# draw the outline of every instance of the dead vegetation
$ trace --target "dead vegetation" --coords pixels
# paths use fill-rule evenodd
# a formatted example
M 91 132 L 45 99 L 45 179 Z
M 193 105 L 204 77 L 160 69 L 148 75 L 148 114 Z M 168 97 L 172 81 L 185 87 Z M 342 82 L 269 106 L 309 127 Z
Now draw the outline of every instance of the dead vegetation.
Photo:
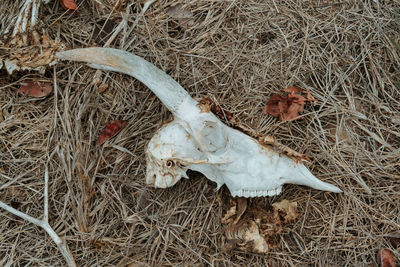
M 215 192 L 215 184 L 195 173 L 172 188 L 164 190 L 146 187 L 144 179 L 145 167 L 144 147 L 157 128 L 170 119 L 167 110 L 147 88 L 134 79 L 115 73 L 102 73 L 100 83 L 91 83 L 96 71 L 78 63 L 63 62 L 48 68 L 44 74 L 21 72 L 9 76 L 3 68 L 0 73 L 0 200 L 36 218 L 41 218 L 43 210 L 44 171 L 49 170 L 49 223 L 58 235 L 66 241 L 79 266 L 159 266 L 163 265 L 224 266 L 260 265 L 277 266 L 333 265 L 348 266 L 376 264 L 376 254 L 382 248 L 390 249 L 395 259 L 400 259 L 400 248 L 391 245 L 390 238 L 399 237 L 400 225 L 400 57 L 393 41 L 400 44 L 400 29 L 396 20 L 400 5 L 394 1 L 350 1 L 334 4 L 328 1 L 187 1 L 183 7 L 188 11 L 182 19 L 168 15 L 169 8 L 183 1 L 155 1 L 143 12 L 144 2 L 132 4 L 128 1 L 95 0 L 78 2 L 79 16 L 66 12 L 56 0 L 40 7 L 40 26 L 46 28 L 48 37 L 69 48 L 87 47 L 96 44 L 94 33 L 109 19 L 117 26 L 126 24 L 109 46 L 124 49 L 143 57 L 171 75 L 196 98 L 209 97 L 215 102 L 222 104 L 242 125 L 264 135 L 272 135 L 281 143 L 309 157 L 311 171 L 321 179 L 338 185 L 346 193 L 332 194 L 294 185 L 286 186 L 279 197 L 251 199 L 251 203 L 265 208 L 278 201 L 286 199 L 297 203 L 298 220 L 278 234 L 275 247 L 266 256 L 234 250 L 222 250 L 224 229 L 221 223 L 224 208 L 221 200 L 226 191 Z M 25 266 L 65 265 L 58 248 L 42 229 L 0 210 L 0 265 Z M 262 113 L 268 98 L 289 86 L 296 86 L 309 91 L 319 102 L 314 106 L 306 106 L 299 120 L 284 123 Z M 33 78 L 52 80 L 55 92 L 45 99 L 35 99 L 16 93 L 24 80 Z M 100 146 L 96 145 L 99 132 L 109 121 L 126 120 L 127 124 L 118 136 Z M 19 11 L 3 1 L 0 10 Z M 5 18 L 0 22 L 3 27 L 11 18 Z

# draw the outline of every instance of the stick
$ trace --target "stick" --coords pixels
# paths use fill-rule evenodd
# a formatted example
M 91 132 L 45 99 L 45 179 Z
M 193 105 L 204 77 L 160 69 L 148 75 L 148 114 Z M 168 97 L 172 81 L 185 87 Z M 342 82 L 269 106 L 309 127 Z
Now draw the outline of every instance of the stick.
M 74 258 L 67 245 L 57 234 L 49 224 L 48 221 L 48 172 L 46 168 L 44 180 L 45 180 L 44 197 L 44 215 L 42 220 L 32 217 L 22 212 L 17 210 L 1 201 L 0 202 L 0 207 L 17 216 L 42 228 L 47 232 L 58 247 L 69 267 L 75 267 L 77 266 L 75 262 Z

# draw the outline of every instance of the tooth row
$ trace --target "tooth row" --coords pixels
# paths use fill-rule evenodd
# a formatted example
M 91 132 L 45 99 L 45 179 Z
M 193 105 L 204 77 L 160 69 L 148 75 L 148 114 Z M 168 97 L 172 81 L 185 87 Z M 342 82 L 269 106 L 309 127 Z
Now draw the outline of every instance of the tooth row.
M 273 196 L 278 195 L 281 193 L 281 189 L 280 187 L 275 189 L 269 190 L 256 190 L 252 191 L 246 190 L 240 190 L 232 192 L 233 197 L 234 196 L 243 197 L 249 198 L 250 197 L 258 197 Z

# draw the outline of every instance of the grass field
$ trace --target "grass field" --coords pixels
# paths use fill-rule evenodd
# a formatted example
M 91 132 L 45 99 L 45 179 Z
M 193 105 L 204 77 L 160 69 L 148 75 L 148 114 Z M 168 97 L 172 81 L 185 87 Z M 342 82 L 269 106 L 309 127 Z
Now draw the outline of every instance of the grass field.
M 103 45 L 105 41 L 95 36 L 103 26 L 106 31 L 127 23 L 108 46 L 126 50 L 144 58 L 171 75 L 195 98 L 209 97 L 224 106 L 245 126 L 263 135 L 274 135 L 278 141 L 311 158 L 309 169 L 321 180 L 337 185 L 345 193 L 333 194 L 295 185 L 285 185 L 280 196 L 251 199 L 249 203 L 267 208 L 273 203 L 285 199 L 298 202 L 299 217 L 294 224 L 286 226 L 277 237 L 277 246 L 266 255 L 225 249 L 222 199 L 227 190 L 216 191 L 216 184 L 196 173 L 169 189 L 153 189 L 145 184 L 145 146 L 158 128 L 170 120 L 171 115 L 150 90 L 133 78 L 121 74 L 96 71 L 81 63 L 61 62 L 40 75 L 36 72 L 21 72 L 8 75 L 4 69 L 0 73 L 0 200 L 32 216 L 40 218 L 43 212 L 44 171 L 49 171 L 49 223 L 65 241 L 79 266 L 377 266 L 376 253 L 380 248 L 387 248 L 400 265 L 400 247 L 389 240 L 400 237 L 400 28 L 399 1 L 278 1 L 155 1 L 143 12 L 144 1 L 135 2 L 111 0 L 78 1 L 79 15 L 67 13 L 56 0 L 40 7 L 40 22 L 50 39 L 57 40 L 66 49 Z M 65 262 L 56 245 L 43 229 L 0 210 L 0 266 L 64 266 Z M 307 105 L 300 119 L 289 122 L 282 122 L 262 112 L 269 97 L 292 85 L 309 90 L 318 101 L 317 106 Z M 29 77 L 53 82 L 54 92 L 46 98 L 36 99 L 17 94 L 18 87 Z M 99 133 L 111 120 L 128 120 L 127 125 L 118 136 L 101 146 L 95 145 Z M 17 13 L 18 6 L 1 2 L 3 10 Z M 172 12 L 170 7 L 184 2 L 185 13 Z M 92 83 L 96 74 L 101 83 Z

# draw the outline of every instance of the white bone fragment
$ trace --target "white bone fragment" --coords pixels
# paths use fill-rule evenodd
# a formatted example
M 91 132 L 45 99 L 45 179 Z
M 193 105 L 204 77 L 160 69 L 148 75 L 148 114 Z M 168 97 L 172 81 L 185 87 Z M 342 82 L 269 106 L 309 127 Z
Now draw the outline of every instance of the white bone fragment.
M 175 119 L 160 129 L 150 141 L 146 150 L 147 167 L 146 182 L 150 185 L 161 188 L 173 186 L 183 177 L 187 177 L 185 172 L 189 169 L 194 170 L 202 173 L 209 179 L 217 183 L 218 189 L 225 183 L 233 196 L 248 197 L 272 196 L 280 194 L 283 184 L 297 184 L 309 186 L 316 189 L 334 192 L 343 192 L 337 187 L 318 179 L 302 164 L 285 155 L 280 154 L 271 148 L 262 145 L 256 140 L 249 136 L 222 123 L 213 113 L 201 111 L 196 101 L 174 80 L 164 72 L 142 58 L 121 50 L 106 48 L 83 48 L 56 53 L 56 57 L 65 60 L 81 61 L 90 63 L 92 67 L 120 72 L 133 76 L 142 82 L 152 90 L 172 113 Z

